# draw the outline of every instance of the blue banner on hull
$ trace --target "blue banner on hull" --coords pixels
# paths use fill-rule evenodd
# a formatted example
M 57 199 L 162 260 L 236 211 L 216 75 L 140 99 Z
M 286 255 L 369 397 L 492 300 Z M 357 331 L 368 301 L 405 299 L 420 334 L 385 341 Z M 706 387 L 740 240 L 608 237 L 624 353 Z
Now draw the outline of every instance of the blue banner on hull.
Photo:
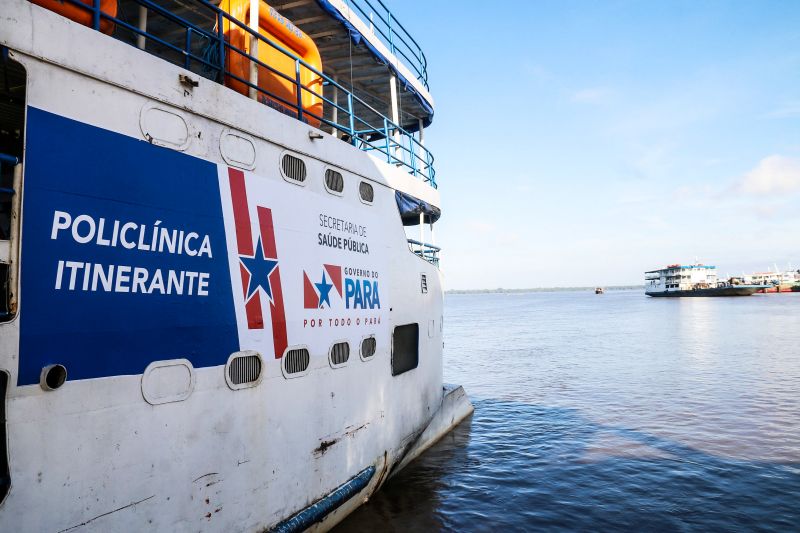
M 228 261 L 217 167 L 209 162 L 33 108 L 28 109 L 21 268 L 19 385 L 38 383 L 42 367 L 52 363 L 64 364 L 71 380 L 140 373 L 154 360 L 188 358 L 196 367 L 224 364 L 230 354 L 239 348 Z

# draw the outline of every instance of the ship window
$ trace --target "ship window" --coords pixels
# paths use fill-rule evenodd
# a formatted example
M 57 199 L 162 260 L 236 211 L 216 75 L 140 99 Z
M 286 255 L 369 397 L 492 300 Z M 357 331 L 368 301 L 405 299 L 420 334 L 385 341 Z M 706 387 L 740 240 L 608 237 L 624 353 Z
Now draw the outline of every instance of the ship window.
M 363 181 L 359 185 L 359 192 L 361 200 L 367 203 L 372 203 L 374 199 L 374 190 L 372 185 Z
M 260 356 L 257 352 L 251 351 L 233 353 L 228 362 L 226 372 L 226 376 L 229 386 L 234 389 L 238 389 L 255 386 L 259 383 L 261 376 L 263 364 Z
M 417 323 L 394 327 L 392 343 L 392 356 L 391 363 L 393 376 L 399 375 L 417 367 L 419 358 L 419 327 Z
M 339 342 L 332 346 L 329 353 L 329 360 L 332 367 L 335 368 L 341 367 L 347 363 L 349 359 L 350 350 L 349 343 L 345 342 Z
M 289 180 L 300 183 L 304 182 L 306 178 L 306 167 L 303 160 L 290 154 L 284 154 L 282 160 L 282 166 L 281 166 L 284 176 Z
M 374 356 L 376 349 L 376 340 L 374 336 L 372 336 L 363 339 L 361 343 L 361 355 L 362 359 L 368 359 Z
M 305 348 L 295 348 L 287 351 L 283 358 L 283 369 L 286 376 L 298 377 L 306 372 L 309 366 L 310 360 L 310 356 L 308 350 Z
M 342 193 L 344 184 L 343 177 L 341 173 L 332 169 L 327 169 L 325 173 L 325 185 L 329 192 L 336 193 Z

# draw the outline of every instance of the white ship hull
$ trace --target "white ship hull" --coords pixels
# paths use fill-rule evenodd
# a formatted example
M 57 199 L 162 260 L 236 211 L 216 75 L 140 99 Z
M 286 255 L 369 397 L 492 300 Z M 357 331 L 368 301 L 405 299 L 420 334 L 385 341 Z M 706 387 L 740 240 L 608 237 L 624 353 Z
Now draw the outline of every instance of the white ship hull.
M 363 473 L 363 482 L 323 514 L 317 528 L 328 529 L 377 489 L 399 463 L 463 418 L 471 409 L 462 391 L 442 423 L 442 290 L 439 270 L 409 250 L 394 198 L 396 189 L 439 206 L 438 192 L 410 175 L 328 135 L 312 140 L 309 126 L 206 80 L 190 90 L 177 80 L 186 71 L 21 0 L 3 0 L 0 39 L 26 71 L 26 155 L 22 184 L 21 277 L 17 317 L 0 325 L 0 371 L 7 372 L 6 434 L 11 487 L 0 507 L 0 529 L 10 531 L 259 531 L 278 526 Z M 418 365 L 393 376 L 393 330 L 406 324 L 418 324 Z M 237 353 L 258 354 L 263 369 L 255 383 L 231 383 L 230 358 Z M 69 378 L 58 390 L 42 390 L 38 372 L 49 364 L 64 364 Z M 307 177 L 301 185 L 284 176 L 280 163 L 287 153 L 304 161 Z M 289 374 L 284 357 L 291 349 L 308 349 L 308 369 Z M 345 179 L 341 196 L 325 189 L 325 169 L 339 170 Z M 349 360 L 341 365 L 330 361 L 331 346 L 342 341 L 350 346 Z M 374 200 L 368 204 L 358 196 L 361 181 L 374 186 Z M 364 357 L 359 353 L 364 338 L 375 337 L 375 355 Z M 419 440 L 439 412 L 438 429 Z M 170 245 L 170 238 L 182 232 L 182 243 Z M 261 268 L 268 278 L 252 281 Z

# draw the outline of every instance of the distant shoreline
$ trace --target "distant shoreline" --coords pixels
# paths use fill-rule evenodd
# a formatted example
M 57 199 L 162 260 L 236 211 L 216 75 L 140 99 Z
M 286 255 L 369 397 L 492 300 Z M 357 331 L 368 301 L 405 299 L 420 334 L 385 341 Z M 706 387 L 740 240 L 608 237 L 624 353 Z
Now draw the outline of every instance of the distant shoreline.
M 460 290 L 461 289 L 446 290 L 444 294 L 481 294 L 504 293 L 520 293 L 543 292 L 566 292 L 589 291 L 594 291 L 596 287 L 590 287 L 552 287 L 536 288 L 514 289 L 505 289 L 501 288 L 491 289 L 482 289 Z M 640 290 L 644 288 L 644 285 L 624 285 L 620 286 L 609 286 L 603 287 L 604 291 L 625 290 Z

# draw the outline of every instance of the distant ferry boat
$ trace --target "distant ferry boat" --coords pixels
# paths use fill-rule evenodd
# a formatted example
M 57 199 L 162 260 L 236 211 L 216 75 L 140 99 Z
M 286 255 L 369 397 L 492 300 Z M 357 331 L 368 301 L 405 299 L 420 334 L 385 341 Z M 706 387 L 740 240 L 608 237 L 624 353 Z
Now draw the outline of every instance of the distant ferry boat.
M 0 35 L 0 531 L 293 531 L 330 529 L 473 409 L 462 388 L 443 385 L 443 291 L 433 227 L 442 212 L 432 156 L 423 136 L 435 113 L 424 52 L 381 0 L 303 0 L 270 5 L 258 0 L 1 0 Z
M 748 296 L 754 294 L 765 285 L 739 284 L 733 280 L 726 282 L 719 282 L 715 266 L 698 264 L 690 265 L 672 264 L 662 269 L 645 272 L 645 295 L 656 297 L 692 297 L 715 296 Z
M 764 285 L 764 287 L 757 292 L 769 293 L 800 292 L 800 270 L 793 270 L 779 271 L 776 266 L 776 271 L 758 272 L 744 276 L 745 281 L 751 284 Z

